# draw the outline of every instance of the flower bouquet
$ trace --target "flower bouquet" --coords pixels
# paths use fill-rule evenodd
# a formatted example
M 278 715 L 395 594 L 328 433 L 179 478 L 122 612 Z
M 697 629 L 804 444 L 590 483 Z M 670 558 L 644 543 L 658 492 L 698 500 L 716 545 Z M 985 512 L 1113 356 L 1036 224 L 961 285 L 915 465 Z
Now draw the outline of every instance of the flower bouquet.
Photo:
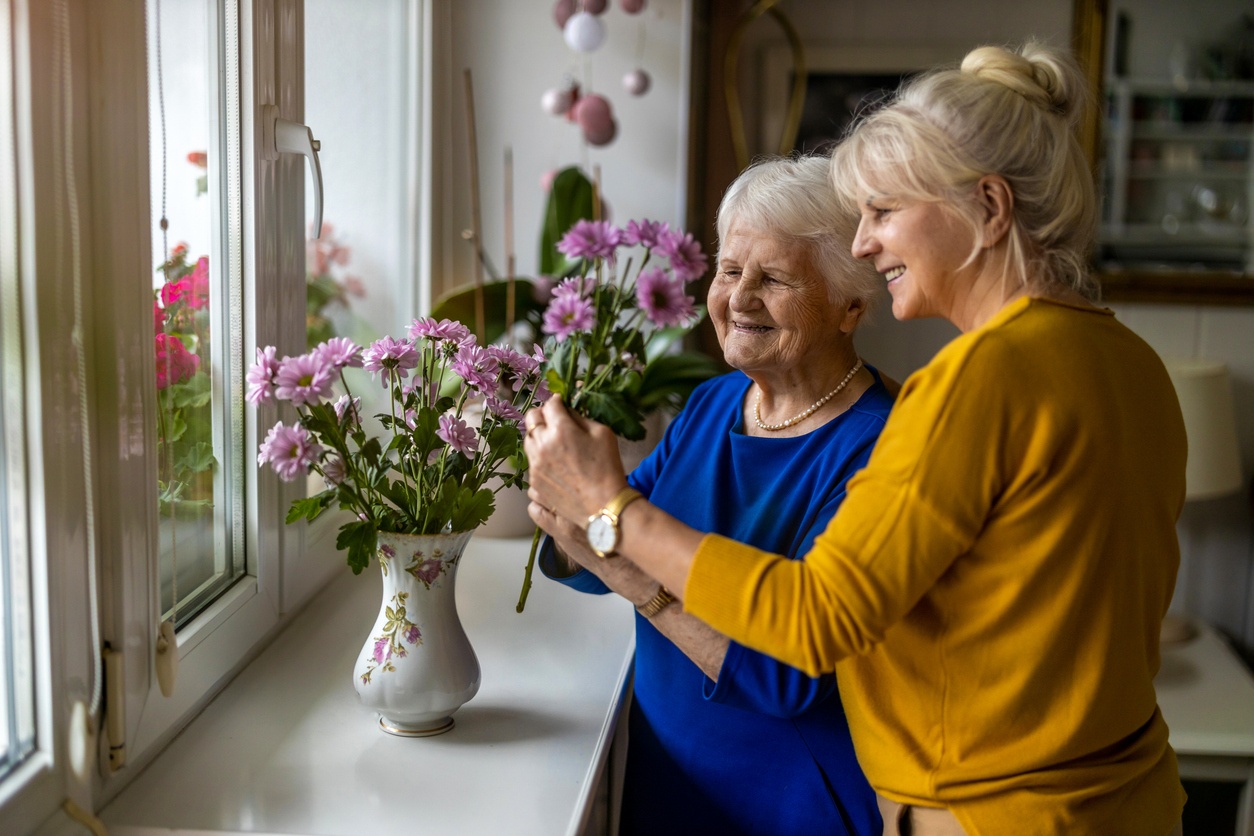
M 681 400 L 698 383 L 718 373 L 714 361 L 702 354 L 669 354 L 666 350 L 705 314 L 685 288 L 705 273 L 708 259 L 691 234 L 671 229 L 667 224 L 648 220 L 631 221 L 622 230 L 605 221 L 578 220 L 561 239 L 556 248 L 576 266 L 575 273 L 556 286 L 542 320 L 545 385 L 575 412 L 609 426 L 617 435 L 632 441 L 645 437 L 644 415 L 664 403 Z M 539 535 L 536 531 L 517 610 L 523 611 L 529 589 Z
M 313 520 L 334 504 L 355 516 L 341 527 L 336 541 L 354 572 L 360 574 L 374 552 L 378 533 L 435 534 L 470 531 L 488 519 L 494 508 L 494 490 L 484 486 L 490 478 L 501 477 L 495 490 L 525 486 L 521 444 L 522 413 L 547 397 L 538 359 L 500 346 L 480 346 L 462 323 L 426 318 L 414 320 L 405 339 L 382 338 L 363 349 L 346 338 L 334 337 L 301 356 L 278 359 L 273 345 L 257 351 L 257 362 L 247 371 L 248 401 L 258 405 L 271 400 L 290 401 L 299 413 L 295 424 L 275 423 L 260 446 L 258 463 L 269 463 L 282 479 L 292 481 L 312 470 L 325 478 L 327 490 L 293 502 L 286 521 Z M 360 398 L 353 397 L 342 371 L 349 367 L 364 368 L 389 391 L 390 411 L 376 416 L 383 437 L 368 433 L 359 414 Z M 344 391 L 334 400 L 337 384 Z

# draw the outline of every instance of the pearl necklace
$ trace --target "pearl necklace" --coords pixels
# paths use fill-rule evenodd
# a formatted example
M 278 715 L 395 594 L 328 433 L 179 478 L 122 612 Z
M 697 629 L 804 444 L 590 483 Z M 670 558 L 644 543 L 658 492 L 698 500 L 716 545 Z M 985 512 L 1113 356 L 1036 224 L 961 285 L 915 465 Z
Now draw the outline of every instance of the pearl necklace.
M 835 396 L 841 392 L 863 366 L 862 359 L 858 359 L 845 377 L 835 389 L 815 402 L 801 413 L 792 418 L 777 424 L 767 424 L 762 421 L 760 413 L 761 391 L 760 387 L 755 401 L 754 412 L 755 422 L 758 428 L 767 431 L 779 431 L 790 427 L 809 417 Z

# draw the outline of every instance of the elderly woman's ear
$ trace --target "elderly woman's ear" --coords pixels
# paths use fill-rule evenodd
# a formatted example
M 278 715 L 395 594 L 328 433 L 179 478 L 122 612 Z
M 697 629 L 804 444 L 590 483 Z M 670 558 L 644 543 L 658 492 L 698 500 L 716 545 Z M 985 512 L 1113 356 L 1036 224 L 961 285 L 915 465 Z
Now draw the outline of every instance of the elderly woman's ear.
M 839 327 L 842 333 L 850 334 L 854 332 L 858 326 L 860 320 L 867 310 L 867 304 L 865 299 L 852 299 L 844 304 L 845 310 Z
M 982 247 L 988 249 L 996 246 L 1007 234 L 1013 219 L 1014 195 L 1008 182 L 1001 175 L 986 175 L 977 182 L 975 189 L 975 198 L 983 210 L 983 224 Z

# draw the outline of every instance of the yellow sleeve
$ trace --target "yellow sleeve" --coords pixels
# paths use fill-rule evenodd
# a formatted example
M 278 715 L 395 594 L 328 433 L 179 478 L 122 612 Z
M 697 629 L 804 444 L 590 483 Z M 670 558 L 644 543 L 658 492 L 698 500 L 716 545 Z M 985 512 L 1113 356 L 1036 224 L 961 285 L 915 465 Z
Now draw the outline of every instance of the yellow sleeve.
M 684 608 L 740 643 L 775 657 L 814 676 L 832 670 L 839 659 L 868 651 L 909 611 L 976 538 L 1001 490 L 1004 428 L 1013 421 L 1009 399 L 991 361 L 979 359 L 979 343 L 954 343 L 906 383 L 866 468 L 850 480 L 846 500 L 803 561 L 790 561 L 714 535 L 702 539 L 685 586 Z

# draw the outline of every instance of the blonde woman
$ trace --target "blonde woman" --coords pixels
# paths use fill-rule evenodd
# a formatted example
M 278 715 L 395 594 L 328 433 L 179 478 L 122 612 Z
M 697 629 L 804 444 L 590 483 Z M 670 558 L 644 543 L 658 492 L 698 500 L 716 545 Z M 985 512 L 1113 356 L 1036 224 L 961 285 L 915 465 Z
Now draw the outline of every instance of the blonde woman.
M 1094 294 L 1085 264 L 1097 217 L 1091 173 L 1072 132 L 1083 98 L 1083 80 L 1068 56 L 1030 43 L 1019 50 L 977 48 L 955 69 L 936 71 L 904 87 L 889 105 L 862 121 L 833 155 L 833 183 L 844 201 L 862 213 L 853 253 L 872 262 L 888 284 L 896 318 L 944 317 L 964 332 L 907 380 L 867 467 L 849 483 L 847 499 L 802 561 L 789 560 L 683 525 L 645 502 L 633 503 L 620 518 L 620 554 L 681 598 L 684 609 L 732 638 L 812 673 L 836 669 L 858 757 L 875 790 L 888 834 L 1166 834 L 1178 831 L 1184 796 L 1151 680 L 1159 667 L 1158 627 L 1171 597 L 1179 555 L 1174 526 L 1184 498 L 1185 434 L 1172 384 L 1154 351 L 1089 298 Z M 529 414 L 533 517 L 544 527 L 572 535 L 623 486 L 607 431 L 575 422 L 556 402 Z

